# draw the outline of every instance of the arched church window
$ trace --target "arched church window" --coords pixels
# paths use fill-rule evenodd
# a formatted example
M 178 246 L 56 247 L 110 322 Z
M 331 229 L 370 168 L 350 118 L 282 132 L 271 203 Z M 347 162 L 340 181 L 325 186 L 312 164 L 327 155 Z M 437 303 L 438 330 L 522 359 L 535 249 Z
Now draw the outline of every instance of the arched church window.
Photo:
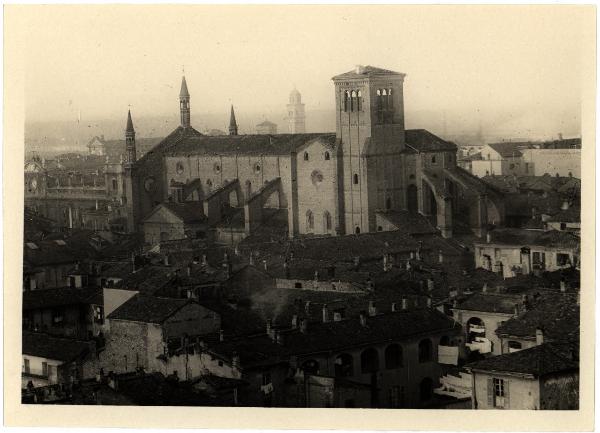
M 358 234 L 360 234 L 361 230 L 360 232 L 360 227 L 357 226 L 355 229 L 355 233 Z
M 327 232 L 331 230 L 332 226 L 331 216 L 329 212 L 327 211 L 325 211 L 323 216 L 324 222 L 324 230 Z
M 309 161 L 309 156 L 308 152 L 304 152 L 304 161 Z
M 357 111 L 362 111 L 362 94 L 360 90 L 358 90 L 357 93 Z
M 353 177 L 353 182 L 354 184 L 358 184 L 359 183 L 359 179 L 358 174 L 354 174 Z
M 344 97 L 343 106 L 344 112 L 347 112 L 349 107 L 349 100 L 350 96 L 348 91 L 344 91 Z
M 356 91 L 352 90 L 351 93 L 351 106 L 350 111 L 355 111 L 356 109 Z
M 329 152 L 325 152 L 324 158 L 326 159 L 324 160 L 330 160 L 330 156 Z
M 313 230 L 314 228 L 314 215 L 311 210 L 308 210 L 306 213 L 306 223 L 308 230 Z

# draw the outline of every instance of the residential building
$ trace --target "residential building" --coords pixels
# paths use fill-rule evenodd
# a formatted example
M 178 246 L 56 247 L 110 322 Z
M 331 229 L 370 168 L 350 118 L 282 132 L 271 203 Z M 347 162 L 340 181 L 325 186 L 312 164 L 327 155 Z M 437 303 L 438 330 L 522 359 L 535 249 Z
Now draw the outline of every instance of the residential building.
M 197 202 L 165 202 L 158 205 L 143 221 L 144 235 L 145 242 L 151 245 L 155 245 L 165 241 L 176 240 L 188 238 L 205 239 L 207 235 L 207 220 L 204 214 L 201 203 Z
M 523 155 L 519 148 L 519 144 L 510 142 L 502 142 L 498 143 L 490 143 L 485 145 L 479 154 L 479 159 L 475 156 L 469 157 L 471 173 L 478 177 L 483 177 L 489 175 L 520 175 L 532 173 L 528 165 L 523 160 Z

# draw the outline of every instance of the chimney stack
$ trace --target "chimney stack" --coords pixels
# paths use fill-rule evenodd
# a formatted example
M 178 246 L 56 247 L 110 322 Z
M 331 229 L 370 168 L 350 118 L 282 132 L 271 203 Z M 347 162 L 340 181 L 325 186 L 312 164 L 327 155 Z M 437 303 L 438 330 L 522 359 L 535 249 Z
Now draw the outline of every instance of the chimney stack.
M 233 352 L 232 355 L 232 368 L 235 369 L 239 369 L 240 367 L 240 358 L 237 352 Z
M 563 201 L 561 206 L 561 210 L 568 210 L 570 205 L 569 206 L 569 202 L 566 200 L 564 201 Z
M 249 265 L 254 266 L 254 258 L 252 250 L 249 255 Z
M 308 316 L 310 313 L 310 307 L 311 303 L 310 301 L 306 301 L 305 306 L 305 314 Z
M 266 322 L 266 334 L 270 337 L 272 338 L 273 336 L 272 320 L 270 319 L 269 318 Z
M 369 300 L 368 311 L 369 316 L 374 316 L 377 314 L 377 310 L 374 301 L 371 300 L 370 302 Z
M 519 304 L 515 304 L 514 309 L 514 316 L 515 318 L 519 316 L 520 311 L 519 306 Z
M 434 283 L 433 279 L 429 278 L 428 280 L 427 278 L 427 287 L 428 291 L 433 291 L 434 289 Z
M 402 298 L 402 310 L 407 310 L 408 308 L 408 300 L 406 298 Z
M 301 319 L 300 324 L 300 329 L 301 333 L 305 334 L 307 333 L 308 321 L 307 319 Z
M 337 322 L 342 320 L 342 316 L 340 312 L 334 312 L 333 318 L 334 322 Z
M 538 345 L 538 346 L 544 343 L 544 336 L 543 329 L 541 328 L 537 328 L 536 331 L 536 345 Z
M 169 258 L 167 254 L 164 257 L 163 262 L 164 260 L 164 265 L 167 266 L 169 266 Z
M 491 243 L 492 239 L 492 237 L 491 232 L 487 232 L 486 235 L 486 241 L 487 243 Z
M 397 305 L 396 303 L 392 303 L 391 306 L 391 310 L 392 312 L 396 312 L 397 310 Z
M 329 322 L 329 313 L 328 309 L 327 304 L 324 304 L 322 310 L 322 317 L 323 323 Z
M 267 261 L 265 260 L 263 260 L 263 266 L 265 271 L 267 271 L 268 270 Z
M 295 313 L 292 317 L 292 328 L 295 329 L 298 327 L 298 315 L 296 314 Z
M 219 341 L 223 342 L 224 340 L 224 330 L 222 329 L 220 329 L 219 334 Z
M 443 251 L 440 249 L 438 253 L 438 261 L 440 264 L 443 263 L 444 259 Z
M 566 291 L 566 283 L 564 279 L 561 279 L 560 282 L 560 291 L 563 293 L 567 292 Z
M 362 311 L 360 313 L 360 322 L 361 326 L 366 327 L 367 325 L 367 317 L 366 312 Z
M 415 253 L 416 252 L 412 251 L 410 253 L 410 259 L 415 259 Z
M 191 275 L 191 265 L 188 264 L 187 269 L 187 276 L 190 277 Z
M 487 293 L 488 286 L 487 283 L 488 282 L 484 283 L 483 287 L 482 288 L 482 293 Z
M 431 297 L 427 297 L 427 307 L 430 308 L 432 307 L 432 299 Z

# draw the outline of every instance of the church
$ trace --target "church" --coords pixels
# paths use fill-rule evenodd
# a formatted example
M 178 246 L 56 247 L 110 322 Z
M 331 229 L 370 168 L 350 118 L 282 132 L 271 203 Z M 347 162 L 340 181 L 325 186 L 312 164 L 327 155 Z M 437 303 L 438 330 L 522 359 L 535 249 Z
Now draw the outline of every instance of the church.
M 298 133 L 239 135 L 232 107 L 229 135 L 205 136 L 191 125 L 190 95 L 185 77 L 182 78 L 180 96 L 180 125 L 143 157 L 136 159 L 135 132 L 130 112 L 127 119 L 126 138 L 127 156 L 124 166 L 128 231 L 141 231 L 144 223 L 167 204 L 170 209 L 180 209 L 182 214 L 203 215 L 204 231 L 233 224 L 243 238 L 271 220 L 275 216 L 286 223 L 288 236 L 356 234 L 387 230 L 391 219 L 417 213 L 428 218 L 445 238 L 451 237 L 458 222 L 477 236 L 483 236 L 487 224 L 501 224 L 504 217 L 502 195 L 456 165 L 456 145 L 422 129 L 405 130 L 403 90 L 405 74 L 370 66 L 358 66 L 352 70 L 333 77 L 336 113 L 336 131 L 329 133 L 307 133 L 289 128 Z M 166 231 L 159 236 L 163 240 L 170 239 Z

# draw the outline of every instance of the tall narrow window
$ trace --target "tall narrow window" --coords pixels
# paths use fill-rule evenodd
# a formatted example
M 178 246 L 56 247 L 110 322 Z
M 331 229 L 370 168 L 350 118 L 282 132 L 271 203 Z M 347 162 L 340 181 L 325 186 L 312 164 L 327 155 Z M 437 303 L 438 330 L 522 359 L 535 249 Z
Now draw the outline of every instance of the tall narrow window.
M 383 123 L 383 103 L 382 98 L 383 98 L 381 89 L 377 89 L 376 94 L 377 94 L 376 98 L 377 114 L 377 123 Z
M 324 157 L 325 160 L 330 160 L 330 154 L 329 152 L 325 152 Z
M 325 211 L 323 216 L 324 224 L 324 230 L 325 232 L 329 232 L 330 231 L 332 227 L 331 216 L 329 212 L 327 211 Z
M 309 156 L 308 152 L 305 152 L 304 155 L 304 161 L 309 161 Z
M 307 229 L 309 230 L 313 230 L 314 228 L 314 215 L 311 210 L 308 210 L 306 213 L 306 221 Z
M 358 174 L 354 174 L 353 177 L 353 182 L 354 184 L 358 184 L 359 183 L 359 179 Z
M 351 96 L 350 111 L 355 111 L 356 109 L 356 91 L 352 90 L 354 91 L 351 91 Z
M 362 94 L 360 90 L 358 90 L 357 93 L 357 111 L 362 111 Z
M 343 108 L 344 112 L 347 112 L 349 107 L 349 100 L 350 96 L 348 91 L 344 91 L 344 95 Z

